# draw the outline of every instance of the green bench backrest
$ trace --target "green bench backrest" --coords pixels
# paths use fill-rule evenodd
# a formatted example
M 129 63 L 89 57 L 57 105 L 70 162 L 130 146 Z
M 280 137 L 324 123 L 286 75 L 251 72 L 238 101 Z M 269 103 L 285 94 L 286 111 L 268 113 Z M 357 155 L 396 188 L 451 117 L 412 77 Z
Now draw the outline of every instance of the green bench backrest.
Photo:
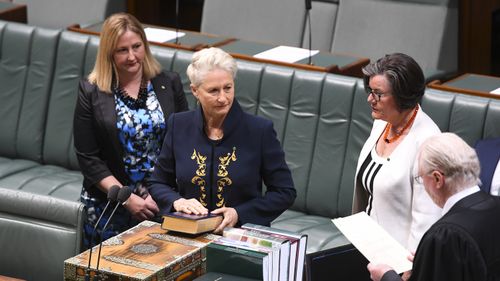
M 50 91 L 56 52 L 58 41 L 59 31 L 32 27 L 15 23 L 0 22 L 0 137 L 0 155 L 11 158 L 22 158 L 40 162 L 42 158 L 43 137 L 45 118 L 47 111 L 47 104 Z
M 448 131 L 453 132 L 460 136 L 470 145 L 474 146 L 476 142 L 480 139 L 500 137 L 500 99 L 492 99 L 456 93 L 452 93 L 428 88 L 422 102 L 422 107 L 438 125 L 442 131 Z
M 372 122 L 361 80 L 337 75 L 306 71 L 245 61 L 238 61 L 238 72 L 236 80 L 236 96 L 246 112 L 268 118 L 274 122 L 275 129 L 286 154 L 286 159 L 292 171 L 298 195 L 292 209 L 310 214 L 332 217 L 349 215 L 351 208 L 354 176 L 358 154 L 370 131 Z M 0 80 L 2 87 L 0 109 L 0 156 L 40 160 L 44 163 L 74 169 L 78 168 L 73 145 L 72 133 L 73 115 L 78 89 L 78 81 L 89 73 L 94 64 L 99 38 L 66 31 L 60 32 L 14 24 L 0 22 Z M 479 139 L 500 136 L 500 127 L 497 123 L 500 118 L 500 100 L 444 92 L 428 89 L 421 106 L 433 118 L 443 131 L 454 131 L 472 145 Z M 154 46 L 152 51 L 165 69 L 176 71 L 180 74 L 191 108 L 196 107 L 185 71 L 193 53 Z M 13 123 L 16 129 L 12 130 Z

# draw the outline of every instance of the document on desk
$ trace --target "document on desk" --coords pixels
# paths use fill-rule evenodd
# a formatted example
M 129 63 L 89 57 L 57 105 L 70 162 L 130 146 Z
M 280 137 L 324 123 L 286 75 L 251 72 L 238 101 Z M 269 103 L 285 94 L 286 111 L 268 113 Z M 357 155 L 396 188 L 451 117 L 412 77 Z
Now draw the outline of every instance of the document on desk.
M 378 264 L 382 263 L 391 266 L 398 274 L 412 269 L 412 263 L 407 259 L 410 252 L 406 249 L 370 217 L 364 212 L 360 212 L 347 217 L 332 219 L 332 221 L 335 225 L 362 254 L 372 263 Z
M 146 27 L 144 30 L 148 41 L 158 42 L 161 43 L 169 41 L 174 39 L 177 37 L 181 37 L 185 36 L 185 33 L 181 32 L 177 32 L 169 30 L 157 28 Z
M 287 46 L 279 46 L 254 55 L 255 58 L 259 58 L 290 63 L 293 63 L 317 54 L 320 50 L 311 50 L 311 52 L 307 49 L 300 48 Z
M 499 88 L 492 90 L 490 93 L 498 95 L 500 95 L 500 88 Z

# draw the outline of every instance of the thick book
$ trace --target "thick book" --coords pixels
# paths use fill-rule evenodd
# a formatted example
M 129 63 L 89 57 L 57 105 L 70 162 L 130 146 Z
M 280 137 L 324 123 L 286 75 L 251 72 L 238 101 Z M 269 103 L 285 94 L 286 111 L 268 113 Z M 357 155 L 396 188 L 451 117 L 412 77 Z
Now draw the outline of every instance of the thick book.
M 247 242 L 239 241 L 235 240 L 225 237 L 221 237 L 215 242 L 218 244 L 237 248 L 245 250 L 256 251 L 265 254 L 269 256 L 269 263 L 268 267 L 267 276 L 268 280 L 277 280 L 279 275 L 279 252 L 269 247 L 251 243 Z
M 122 233 L 103 242 L 99 264 L 99 274 L 103 280 L 128 280 L 132 281 L 163 280 L 167 281 L 174 280 L 191 280 L 206 273 L 206 246 L 221 236 L 210 234 L 205 234 L 196 236 L 180 235 L 174 235 L 161 228 L 160 224 L 149 221 L 143 221 L 138 225 Z M 68 259 L 64 263 L 64 281 L 70 281 L 85 280 L 90 250 Z M 95 276 L 99 244 L 91 249 L 92 253 L 90 272 L 90 277 Z
M 223 236 L 234 240 L 246 242 L 256 244 L 274 249 L 274 250 L 279 258 L 278 267 L 277 271 L 273 270 L 273 272 L 277 272 L 277 276 L 273 274 L 273 280 L 288 281 L 290 253 L 290 241 L 286 239 L 280 238 L 258 231 L 247 229 L 238 228 L 226 227 L 223 232 Z
M 162 228 L 167 230 L 191 234 L 198 234 L 215 230 L 219 226 L 223 219 L 222 215 L 214 215 L 210 214 L 206 215 L 198 215 L 188 214 L 180 212 L 173 212 L 175 213 L 170 213 L 163 216 Z
M 289 280 L 302 281 L 306 254 L 308 236 L 305 234 L 284 230 L 266 226 L 259 225 L 247 223 L 242 226 L 243 229 L 247 229 L 257 231 L 271 235 L 281 238 L 288 239 L 290 242 L 290 255 Z
M 218 272 L 248 278 L 266 281 L 274 281 L 269 279 L 269 266 L 270 262 L 268 254 L 258 251 L 220 244 L 217 242 L 213 242 L 206 247 L 206 256 L 207 260 L 206 267 L 206 272 Z

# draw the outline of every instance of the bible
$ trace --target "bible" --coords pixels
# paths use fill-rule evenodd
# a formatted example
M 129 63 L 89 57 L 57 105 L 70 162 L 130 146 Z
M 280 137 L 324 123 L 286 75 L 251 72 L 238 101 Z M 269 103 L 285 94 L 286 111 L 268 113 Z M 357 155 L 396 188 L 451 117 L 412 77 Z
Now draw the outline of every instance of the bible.
M 212 231 L 222 222 L 223 217 L 220 215 L 214 215 L 210 214 L 206 215 L 200 215 L 188 214 L 180 212 L 173 212 L 175 213 L 170 213 L 163 216 L 162 228 L 166 230 L 179 232 L 184 233 L 193 234 L 197 234 Z

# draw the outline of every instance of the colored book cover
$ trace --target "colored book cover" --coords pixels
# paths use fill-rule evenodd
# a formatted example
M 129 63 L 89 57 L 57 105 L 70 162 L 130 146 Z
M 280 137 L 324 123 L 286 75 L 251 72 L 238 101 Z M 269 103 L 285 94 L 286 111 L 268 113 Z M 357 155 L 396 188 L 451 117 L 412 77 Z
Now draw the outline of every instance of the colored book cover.
M 279 260 L 278 278 L 273 280 L 288 281 L 289 268 L 290 254 L 290 241 L 286 239 L 275 237 L 271 235 L 257 231 L 247 229 L 227 227 L 223 232 L 223 236 L 231 239 L 260 245 L 265 247 L 269 247 L 274 249 L 278 252 Z
M 279 251 L 276 250 L 270 247 L 267 247 L 252 243 L 234 240 L 226 237 L 220 237 L 217 241 L 213 242 L 218 244 L 223 245 L 234 247 L 246 250 L 256 251 L 267 254 L 269 257 L 270 262 L 269 263 L 269 267 L 268 276 L 269 280 L 279 280 Z
M 215 242 L 210 244 L 206 248 L 207 262 L 207 266 L 206 268 L 207 272 L 218 272 L 248 278 L 267 281 L 271 281 L 269 278 L 269 266 L 270 262 L 268 254 L 257 251 L 231 246 L 219 244 Z

